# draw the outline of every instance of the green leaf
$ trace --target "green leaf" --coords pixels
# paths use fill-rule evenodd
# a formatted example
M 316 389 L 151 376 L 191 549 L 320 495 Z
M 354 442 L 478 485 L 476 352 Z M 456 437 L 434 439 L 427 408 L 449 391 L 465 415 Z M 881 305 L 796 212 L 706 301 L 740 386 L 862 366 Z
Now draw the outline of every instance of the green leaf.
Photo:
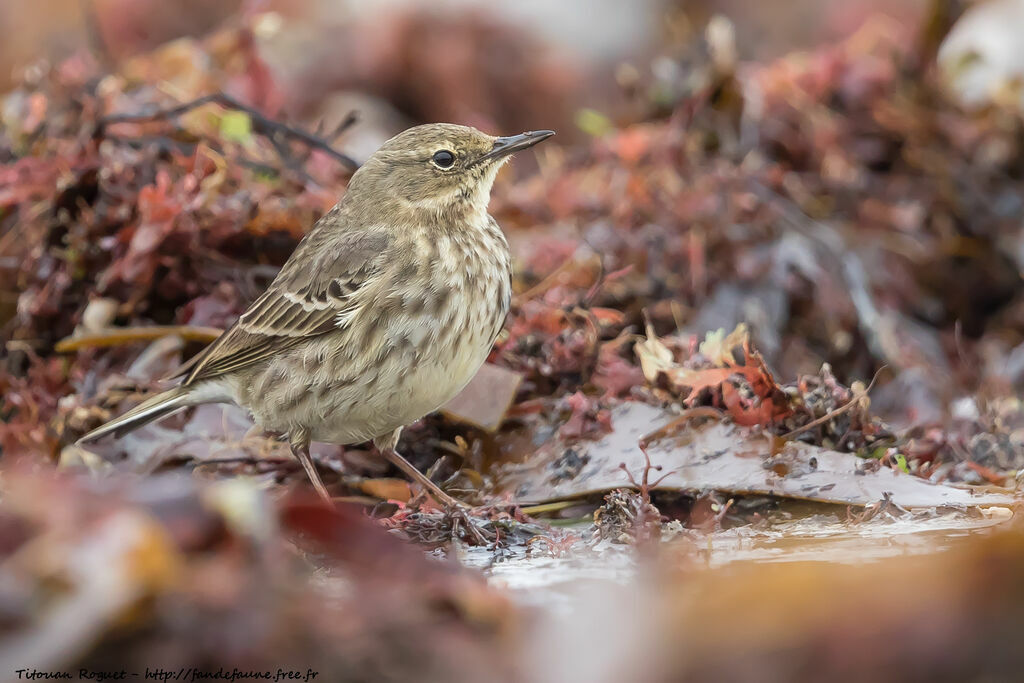
M 884 446 L 880 446 L 868 452 L 864 457 L 880 460 L 885 456 L 888 451 L 888 448 Z
M 896 459 L 896 463 L 899 469 L 903 472 L 909 474 L 909 469 L 907 461 L 903 454 L 897 454 Z
M 221 136 L 226 140 L 241 143 L 246 143 L 250 141 L 252 137 L 252 123 L 248 114 L 240 111 L 230 111 L 223 114 L 220 119 L 220 123 L 219 127 Z
M 612 123 L 608 117 L 598 111 L 587 108 L 577 110 L 575 117 L 575 122 L 578 128 L 584 132 L 592 136 L 599 137 L 607 134 L 612 131 L 613 127 Z

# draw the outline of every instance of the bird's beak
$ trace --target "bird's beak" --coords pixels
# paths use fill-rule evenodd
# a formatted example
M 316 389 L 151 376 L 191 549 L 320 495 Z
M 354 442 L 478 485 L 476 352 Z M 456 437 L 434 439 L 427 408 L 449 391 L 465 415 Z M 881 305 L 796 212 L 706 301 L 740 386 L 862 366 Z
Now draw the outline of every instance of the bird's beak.
M 533 146 L 542 141 L 554 135 L 554 131 L 547 130 L 525 132 L 518 135 L 495 138 L 492 150 L 479 157 L 477 162 L 496 159 Z

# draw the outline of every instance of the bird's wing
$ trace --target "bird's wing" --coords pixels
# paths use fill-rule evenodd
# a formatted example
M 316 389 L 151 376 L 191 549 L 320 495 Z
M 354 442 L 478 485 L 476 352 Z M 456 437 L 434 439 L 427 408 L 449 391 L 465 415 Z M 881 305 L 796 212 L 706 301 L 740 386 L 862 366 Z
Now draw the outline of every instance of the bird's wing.
M 354 310 L 353 296 L 382 268 L 389 239 L 384 232 L 364 231 L 338 234 L 327 231 L 314 231 L 304 239 L 269 287 L 228 330 L 180 370 L 176 376 L 185 376 L 184 385 L 218 376 L 258 363 L 304 340 L 334 330 Z

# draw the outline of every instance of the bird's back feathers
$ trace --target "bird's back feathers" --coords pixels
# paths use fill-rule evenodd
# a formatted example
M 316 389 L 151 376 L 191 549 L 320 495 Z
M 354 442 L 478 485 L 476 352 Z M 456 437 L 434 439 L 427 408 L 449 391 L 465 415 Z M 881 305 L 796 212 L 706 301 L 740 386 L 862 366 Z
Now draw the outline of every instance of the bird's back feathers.
M 379 270 L 386 255 L 388 236 L 383 230 L 339 230 L 335 223 L 344 219 L 337 210 L 323 217 L 311 233 L 304 239 L 265 293 L 222 335 L 178 372 L 177 376 L 185 376 L 183 384 L 189 385 L 257 364 L 303 341 L 336 329 L 339 319 L 343 319 L 353 305 L 354 295 Z

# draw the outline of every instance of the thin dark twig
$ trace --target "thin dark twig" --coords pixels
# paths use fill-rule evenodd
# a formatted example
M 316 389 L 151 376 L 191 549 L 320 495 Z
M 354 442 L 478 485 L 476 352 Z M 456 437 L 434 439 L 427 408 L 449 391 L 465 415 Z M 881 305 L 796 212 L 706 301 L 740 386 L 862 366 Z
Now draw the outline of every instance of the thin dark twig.
M 868 386 L 862 391 L 853 396 L 847 403 L 804 425 L 781 435 L 780 439 L 789 440 L 795 436 L 827 422 L 841 414 L 846 412 L 854 406 L 859 403 L 862 398 L 867 397 L 870 391 L 873 387 L 882 371 L 889 367 L 884 365 L 876 371 L 876 372 Z
M 358 122 L 359 118 L 358 111 L 352 110 L 347 114 L 326 139 L 333 143 L 350 128 Z
M 268 138 L 287 168 L 299 176 L 304 183 L 309 183 L 312 179 L 304 170 L 299 160 L 289 153 L 288 146 L 277 134 L 269 135 Z
M 292 458 L 263 458 L 252 456 L 239 456 L 235 457 L 209 458 L 193 463 L 193 469 L 204 467 L 228 464 L 246 464 L 258 466 L 263 465 L 274 467 L 279 467 L 284 465 L 299 464 Z
M 692 420 L 700 418 L 710 418 L 723 421 L 727 416 L 722 411 L 710 406 L 698 406 L 684 411 L 670 422 L 640 438 L 639 443 L 641 448 L 645 448 L 660 439 L 675 433 Z
M 210 103 L 215 103 L 224 107 L 244 112 L 250 117 L 254 131 L 268 138 L 273 142 L 277 142 L 276 136 L 286 136 L 300 141 L 312 148 L 321 150 L 351 170 L 357 169 L 359 165 L 354 159 L 334 149 L 329 142 L 318 136 L 270 118 L 253 108 L 224 93 L 212 93 L 170 108 L 161 109 L 145 113 L 131 113 L 111 114 L 100 118 L 97 125 L 96 136 L 104 136 L 106 127 L 119 123 L 144 122 L 175 118 L 187 112 Z M 350 114 L 332 134 L 331 138 L 335 139 L 346 129 L 355 123 L 358 118 Z

